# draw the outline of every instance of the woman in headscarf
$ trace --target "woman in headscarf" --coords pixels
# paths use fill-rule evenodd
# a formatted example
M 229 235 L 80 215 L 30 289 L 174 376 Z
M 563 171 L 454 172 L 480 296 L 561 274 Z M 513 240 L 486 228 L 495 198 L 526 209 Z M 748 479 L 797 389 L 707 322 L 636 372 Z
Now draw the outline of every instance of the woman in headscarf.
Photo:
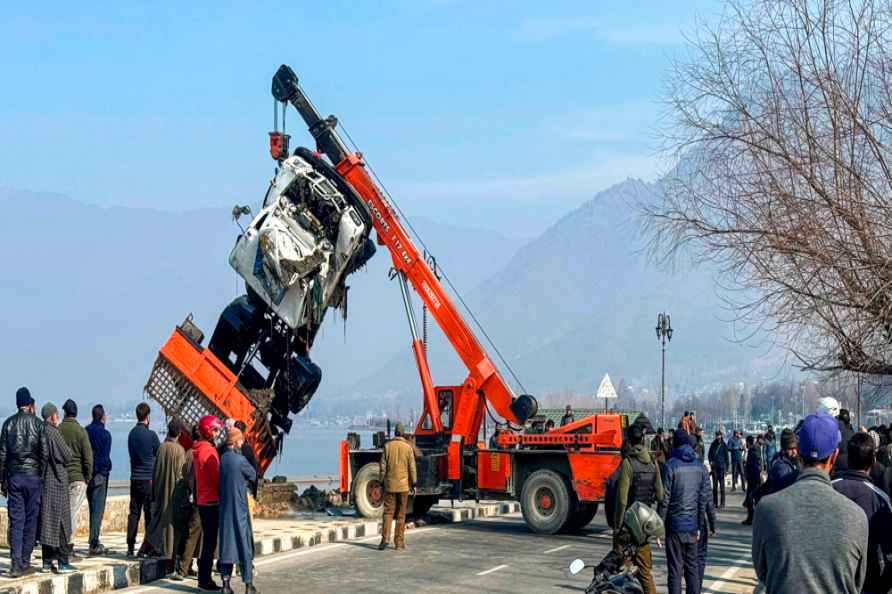
M 227 446 L 220 463 L 219 536 L 219 560 L 223 586 L 222 594 L 232 594 L 231 579 L 234 564 L 239 564 L 242 577 L 246 587 L 246 594 L 258 594 L 253 584 L 253 533 L 248 504 L 248 485 L 256 479 L 256 472 L 241 453 L 245 435 L 238 428 L 232 427 L 227 434 Z

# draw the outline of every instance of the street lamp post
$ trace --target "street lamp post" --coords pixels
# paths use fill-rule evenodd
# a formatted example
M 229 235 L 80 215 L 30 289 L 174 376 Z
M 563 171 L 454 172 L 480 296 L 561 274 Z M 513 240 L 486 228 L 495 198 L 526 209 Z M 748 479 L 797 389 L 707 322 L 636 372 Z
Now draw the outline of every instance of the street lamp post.
M 664 312 L 658 314 L 656 329 L 655 327 L 657 337 L 661 344 L 662 352 L 661 396 L 661 409 L 660 424 L 665 429 L 665 380 L 666 358 L 666 348 L 667 342 L 671 341 L 673 330 L 671 324 L 670 315 Z

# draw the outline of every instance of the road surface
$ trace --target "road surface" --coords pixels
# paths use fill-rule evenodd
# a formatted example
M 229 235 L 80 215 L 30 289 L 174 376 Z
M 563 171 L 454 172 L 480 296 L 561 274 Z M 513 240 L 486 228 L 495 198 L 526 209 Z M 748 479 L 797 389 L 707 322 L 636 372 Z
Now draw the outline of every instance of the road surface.
M 569 576 L 565 568 L 576 557 L 597 562 L 609 551 L 610 543 L 609 532 L 602 513 L 581 533 L 546 536 L 530 533 L 519 514 L 452 525 L 432 526 L 407 531 L 407 551 L 377 551 L 378 537 L 352 542 L 320 546 L 263 558 L 257 561 L 257 587 L 265 594 L 292 592 L 367 593 L 420 592 L 424 594 L 464 592 L 501 593 L 582 592 L 591 576 L 589 569 L 578 576 Z M 750 530 L 739 524 L 743 517 L 739 495 L 730 495 L 728 511 L 720 513 L 719 533 L 710 543 L 709 558 L 703 592 L 752 592 L 754 585 L 749 554 Z M 169 594 L 195 591 L 195 581 L 177 582 L 162 581 L 148 586 L 130 589 L 127 594 Z M 655 574 L 659 592 L 666 592 L 665 557 L 662 550 L 654 549 Z M 236 577 L 233 584 L 236 591 L 243 592 L 243 587 Z

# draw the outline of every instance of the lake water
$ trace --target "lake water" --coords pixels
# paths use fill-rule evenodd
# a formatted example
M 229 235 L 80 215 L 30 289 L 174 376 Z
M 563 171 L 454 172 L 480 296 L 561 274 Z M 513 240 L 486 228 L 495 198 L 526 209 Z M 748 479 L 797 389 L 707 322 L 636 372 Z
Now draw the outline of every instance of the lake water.
M 360 433 L 362 447 L 371 447 L 373 431 L 357 430 L 349 430 L 345 428 L 302 428 L 295 426 L 290 435 L 286 438 L 282 454 L 275 459 L 266 474 L 268 479 L 276 475 L 284 475 L 290 477 L 320 475 L 338 475 L 338 443 L 345 438 L 348 431 Z M 110 422 L 107 426 L 112 435 L 112 480 L 129 480 L 129 456 L 127 448 L 127 437 L 133 426 L 133 422 Z M 157 431 L 163 432 L 162 427 L 151 427 Z M 163 440 L 163 434 L 158 436 Z

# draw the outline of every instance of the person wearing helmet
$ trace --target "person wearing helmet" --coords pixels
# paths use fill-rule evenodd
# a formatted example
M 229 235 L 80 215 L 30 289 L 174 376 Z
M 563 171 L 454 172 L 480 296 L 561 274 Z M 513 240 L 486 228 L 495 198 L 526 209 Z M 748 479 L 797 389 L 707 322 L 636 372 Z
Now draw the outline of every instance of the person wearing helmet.
M 819 400 L 818 412 L 822 412 L 832 417 L 836 418 L 840 412 L 840 406 L 837 400 L 832 397 L 824 397 Z
M 201 418 L 198 425 L 200 438 L 193 446 L 193 464 L 196 486 L 196 498 L 202 529 L 202 546 L 198 569 L 198 588 L 205 591 L 218 591 L 222 588 L 213 581 L 211 573 L 217 544 L 219 525 L 219 476 L 220 460 L 215 441 L 223 429 L 223 424 L 216 416 L 208 415 Z

